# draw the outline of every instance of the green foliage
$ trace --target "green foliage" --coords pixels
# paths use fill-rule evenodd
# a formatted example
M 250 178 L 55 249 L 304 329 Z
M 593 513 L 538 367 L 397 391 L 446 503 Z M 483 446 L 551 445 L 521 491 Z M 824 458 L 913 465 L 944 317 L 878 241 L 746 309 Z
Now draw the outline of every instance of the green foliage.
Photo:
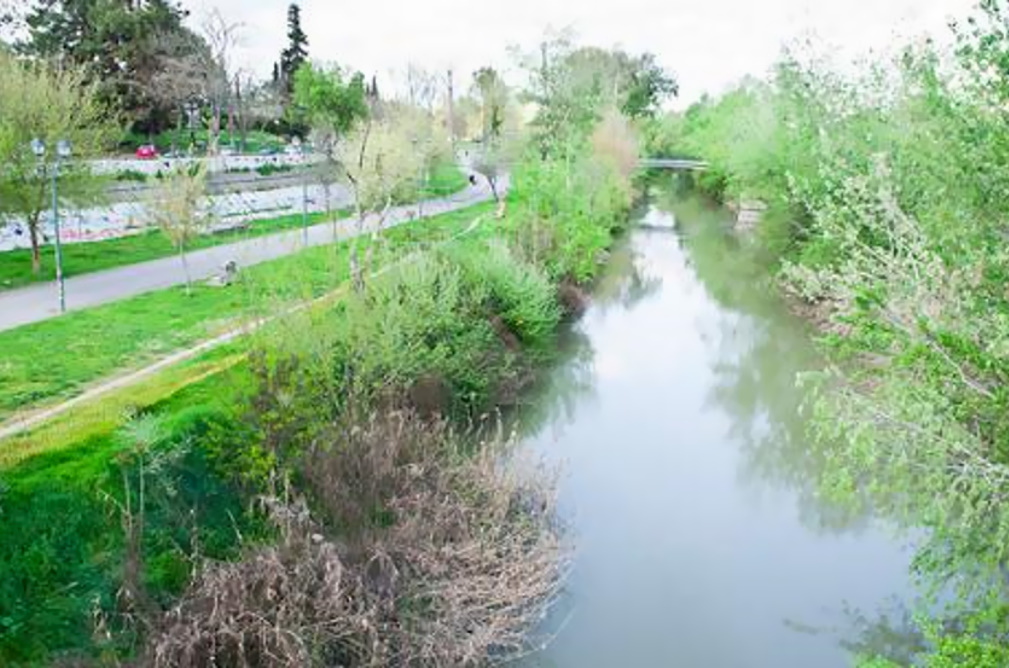
M 350 299 L 340 320 L 348 325 L 344 340 L 338 343 L 353 371 L 357 392 L 369 393 L 391 387 L 406 387 L 425 374 L 446 382 L 459 406 L 486 406 L 499 365 L 507 365 L 502 344 L 498 342 L 484 305 L 489 296 L 483 284 L 467 280 L 458 267 L 439 257 L 425 257 L 409 263 L 374 281 L 362 297 Z
M 482 129 L 481 136 L 483 142 L 487 142 L 493 137 L 499 137 L 505 121 L 505 108 L 508 103 L 509 93 L 505 83 L 496 70 L 490 67 L 483 67 L 475 72 L 473 76 L 473 87 L 475 95 L 479 99 L 481 106 Z
M 103 99 L 120 109 L 136 114 L 143 114 L 143 107 L 150 102 L 153 81 L 158 70 L 156 53 L 160 44 L 153 37 L 182 39 L 197 46 L 202 41 L 183 25 L 184 11 L 180 5 L 170 0 L 153 0 L 142 3 L 126 3 L 113 0 L 45 0 L 32 3 L 33 7 L 26 17 L 27 36 L 18 46 L 21 52 L 44 59 L 66 59 L 66 64 L 85 68 L 88 80 L 100 86 Z
M 322 315 L 300 315 L 283 329 L 281 337 L 269 337 L 259 358 L 273 361 L 259 371 L 261 379 L 284 397 L 286 413 L 335 417 L 348 409 L 348 402 L 364 411 L 383 399 L 405 397 L 418 384 L 426 383 L 437 397 L 438 409 L 460 416 L 472 416 L 501 399 L 502 388 L 523 380 L 528 361 L 547 357 L 560 316 L 553 285 L 534 268 L 520 262 L 504 247 L 475 235 L 431 254 L 407 259 L 367 282 L 364 292 L 353 294 Z M 519 353 L 529 352 L 523 363 Z
M 509 331 L 519 339 L 527 353 L 543 357 L 551 352 L 555 333 L 561 316 L 556 299 L 555 291 L 548 278 L 537 268 L 518 261 L 510 249 L 498 241 L 477 252 L 451 248 L 446 251 L 447 257 L 460 268 L 469 281 L 483 284 L 485 292 L 484 305 L 488 312 L 499 317 Z
M 95 199 L 99 191 L 96 178 L 91 174 L 87 161 L 106 149 L 118 132 L 114 114 L 99 100 L 97 86 L 85 83 L 83 70 L 74 68 L 58 69 L 39 63 L 25 62 L 0 51 L 0 166 L 0 214 L 16 215 L 26 223 L 34 255 L 33 269 L 39 269 L 39 247 L 42 237 L 41 212 L 51 207 L 49 182 L 57 168 L 63 200 L 79 203 Z M 76 160 L 57 166 L 57 145 L 62 140 L 70 141 Z M 30 142 L 40 139 L 46 148 L 46 156 L 41 161 L 34 153 Z
M 357 121 L 368 115 L 366 100 L 364 76 L 359 72 L 354 74 L 345 83 L 343 74 L 338 68 L 324 69 L 306 62 L 295 71 L 293 83 L 293 100 L 295 112 L 315 130 L 324 132 L 332 136 L 332 142 L 347 134 Z
M 932 593 L 956 584 L 955 619 L 1005 602 L 1003 568 L 1009 557 L 1009 509 L 1004 500 L 1009 478 L 1009 292 L 1009 254 L 1005 249 L 1004 203 L 1009 193 L 1009 129 L 1004 111 L 1009 20 L 1002 0 L 985 0 L 978 14 L 957 27 L 955 58 L 930 44 L 911 46 L 892 62 L 877 62 L 845 75 L 822 59 L 789 55 L 766 82 L 749 82 L 718 100 L 704 100 L 670 122 L 657 144 L 668 142 L 712 162 L 709 186 L 724 197 L 759 198 L 771 206 L 757 232 L 766 249 L 781 260 L 784 286 L 826 314 L 822 342 L 834 362 L 827 372 L 812 378 L 810 407 L 817 436 L 833 446 L 822 484 L 825 495 L 853 504 L 869 504 L 902 524 L 928 530 L 913 567 Z M 1006 665 L 1005 619 L 986 626 L 939 632 L 924 624 L 931 648 L 919 665 L 934 667 Z
M 602 161 L 592 160 L 584 153 L 572 160 L 527 160 L 516 166 L 512 174 L 513 189 L 509 196 L 510 215 L 507 221 L 508 232 L 521 256 L 531 263 L 543 266 L 548 276 L 555 281 L 567 280 L 582 284 L 595 276 L 611 242 L 613 233 L 624 225 L 630 205 L 630 188 L 617 172 Z
M 139 146 L 150 144 L 155 146 L 159 152 L 163 153 L 172 149 L 179 140 L 179 133 L 182 129 L 183 149 L 205 149 L 209 144 L 211 139 L 209 130 L 198 126 L 191 134 L 187 128 L 177 128 L 153 134 L 131 130 L 124 135 L 118 144 L 121 149 L 133 153 Z M 251 130 L 246 134 L 244 147 L 246 152 L 255 153 L 263 150 L 280 151 L 286 144 L 282 137 L 260 130 Z M 230 133 L 227 128 L 222 128 L 219 137 L 219 146 L 238 145 L 242 139 L 241 132 Z M 194 146 L 188 146 L 191 140 Z
M 42 665 L 55 649 L 71 655 L 92 656 L 100 649 L 125 650 L 131 634 L 119 635 L 111 644 L 94 636 L 94 623 L 104 618 L 109 632 L 130 631 L 116 601 L 124 566 L 125 546 L 121 512 L 125 499 L 124 475 L 132 494 L 136 495 L 139 474 L 134 457 L 123 457 L 129 441 L 123 433 L 90 438 L 72 450 L 39 457 L 0 474 L 5 482 L 0 530 L 5 539 L 0 542 L 0 662 L 4 665 Z M 238 493 L 218 476 L 200 451 L 188 446 L 200 438 L 209 416 L 221 416 L 228 405 L 219 385 L 204 384 L 151 409 L 151 415 L 161 415 L 161 436 L 154 441 L 146 461 L 146 501 L 144 507 L 143 558 L 147 565 L 145 587 L 156 601 L 163 602 L 180 593 L 187 582 L 195 549 L 203 556 L 235 557 L 240 535 L 255 540 L 259 528 L 255 518 L 247 514 Z M 202 405 L 201 410 L 179 410 L 187 405 Z
M 146 173 L 130 169 L 122 170 L 116 173 L 115 178 L 118 181 L 128 181 L 144 183 L 148 180 L 148 176 Z
M 308 44 L 308 39 L 301 26 L 301 7 L 293 2 L 289 5 L 287 14 L 288 44 L 281 53 L 277 75 L 284 90 L 290 96 L 296 84 L 296 74 L 307 62 L 308 54 L 307 50 Z
M 524 64 L 529 73 L 530 85 L 525 97 L 536 103 L 538 110 L 533 122 L 534 138 L 542 156 L 579 147 L 606 110 L 614 108 L 633 119 L 649 118 L 655 115 L 667 99 L 678 92 L 677 80 L 657 63 L 654 55 L 649 53 L 633 56 L 619 49 L 609 50 L 593 47 L 576 47 L 569 35 L 563 33 L 542 42 L 539 52 L 526 56 Z
M 291 172 L 294 168 L 288 164 L 273 164 L 269 163 L 258 166 L 255 170 L 257 174 L 264 177 L 268 177 L 275 174 L 279 174 Z

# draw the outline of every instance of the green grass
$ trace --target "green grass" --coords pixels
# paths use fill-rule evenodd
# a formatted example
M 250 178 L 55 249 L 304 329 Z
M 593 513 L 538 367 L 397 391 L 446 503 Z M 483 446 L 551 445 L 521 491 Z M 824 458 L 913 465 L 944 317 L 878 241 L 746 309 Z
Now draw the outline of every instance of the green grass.
M 131 236 L 88 243 L 67 244 L 63 246 L 63 260 L 64 276 L 70 277 L 175 255 L 177 252 L 164 234 L 157 230 Z M 55 264 L 52 245 L 42 246 L 42 269 L 37 275 L 31 272 L 31 252 L 27 249 L 19 249 L 0 254 L 0 290 L 17 288 L 34 283 L 55 280 Z M 230 243 L 277 232 L 302 227 L 302 217 L 299 213 L 252 221 L 247 228 L 224 231 L 200 236 L 190 243 L 190 251 Z M 327 216 L 323 213 L 309 214 L 309 224 L 316 224 L 324 221 Z M 338 211 L 336 216 L 345 216 L 349 211 Z
M 0 363 L 0 421 L 11 416 L 14 412 L 73 395 L 94 381 L 139 365 L 205 339 L 225 329 L 239 317 L 250 317 L 263 308 L 275 308 L 277 303 L 312 297 L 331 290 L 348 279 L 348 243 L 318 247 L 248 268 L 240 285 L 224 288 L 198 285 L 189 297 L 181 287 L 153 292 L 0 333 L 0 350 L 5 351 Z M 489 212 L 493 205 L 483 204 L 404 225 L 385 232 L 383 245 L 394 249 L 443 239 L 465 228 L 475 217 Z
M 129 477 L 136 505 L 137 466 L 123 464 L 127 443 L 113 427 L 102 432 L 80 435 L 73 448 L 44 453 L 16 466 L 0 468 L 0 584 L 0 666 L 49 665 L 53 651 L 94 658 L 97 652 L 114 650 L 129 655 L 131 634 L 123 632 L 115 597 L 122 580 L 125 544 L 118 503 L 124 499 L 123 472 Z M 145 408 L 145 414 L 160 416 L 166 436 L 155 451 L 170 456 L 148 480 L 143 547 L 146 590 L 161 606 L 180 593 L 190 578 L 190 558 L 197 544 L 201 555 L 216 558 L 234 558 L 243 540 L 256 540 L 262 529 L 243 501 L 239 490 L 220 476 L 203 449 L 185 447 L 195 439 L 204 439 L 215 427 L 230 424 L 242 385 L 240 371 L 206 377 Z M 105 644 L 93 635 L 93 612 L 105 614 L 111 629 L 119 632 L 115 644 Z
M 457 164 L 450 162 L 443 162 L 437 164 L 428 176 L 427 182 L 422 190 L 422 197 L 429 198 L 444 197 L 455 193 L 465 188 L 468 184 L 467 176 L 461 171 Z

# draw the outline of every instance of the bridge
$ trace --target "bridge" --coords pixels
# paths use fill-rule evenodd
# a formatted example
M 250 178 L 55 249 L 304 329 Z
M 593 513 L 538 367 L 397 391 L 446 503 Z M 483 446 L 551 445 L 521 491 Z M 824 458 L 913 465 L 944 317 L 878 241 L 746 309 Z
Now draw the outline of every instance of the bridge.
M 708 163 L 703 161 L 690 159 L 658 158 L 644 158 L 639 161 L 640 166 L 647 169 L 661 169 L 677 171 L 705 171 L 708 167 Z

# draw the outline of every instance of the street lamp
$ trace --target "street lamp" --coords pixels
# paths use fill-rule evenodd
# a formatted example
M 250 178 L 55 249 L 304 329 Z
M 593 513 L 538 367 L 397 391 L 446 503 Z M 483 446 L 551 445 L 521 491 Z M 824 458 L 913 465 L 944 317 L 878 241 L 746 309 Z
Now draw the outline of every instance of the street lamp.
M 292 145 L 299 156 L 302 170 L 302 213 L 303 241 L 304 245 L 308 246 L 308 215 L 307 208 L 308 204 L 307 183 L 306 174 L 304 173 L 305 163 L 305 145 L 299 136 L 292 137 Z
M 65 283 L 63 272 L 60 224 L 58 202 L 58 182 L 59 170 L 62 162 L 70 158 L 72 154 L 72 144 L 66 139 L 57 141 L 56 150 L 56 158 L 50 172 L 51 181 L 52 211 L 55 239 L 56 278 L 58 286 L 60 312 L 65 314 L 66 308 Z M 40 138 L 33 138 L 30 144 L 32 152 L 40 162 L 43 175 L 45 170 L 44 160 L 47 150 L 45 143 Z

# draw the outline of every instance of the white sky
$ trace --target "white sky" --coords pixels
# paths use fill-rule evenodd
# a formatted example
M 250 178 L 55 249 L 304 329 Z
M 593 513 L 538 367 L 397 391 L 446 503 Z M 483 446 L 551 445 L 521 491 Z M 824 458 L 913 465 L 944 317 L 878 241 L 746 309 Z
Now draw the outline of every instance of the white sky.
M 379 88 L 391 85 L 390 74 L 403 71 L 409 61 L 426 68 L 442 70 L 452 67 L 468 88 L 470 73 L 488 63 L 504 71 L 515 68 L 507 50 L 512 44 L 534 49 L 547 27 L 575 29 L 579 43 L 610 47 L 619 45 L 633 52 L 652 51 L 681 83 L 681 104 L 692 101 L 705 92 L 718 92 L 747 74 L 762 75 L 777 57 L 784 44 L 798 37 L 814 36 L 825 44 L 844 45 L 845 56 L 886 48 L 926 33 L 945 37 L 948 18 L 966 16 L 975 0 L 497 0 L 301 0 L 303 27 L 308 36 L 310 57 L 379 75 Z M 194 24 L 211 8 L 218 8 L 225 16 L 244 25 L 238 63 L 265 77 L 286 41 L 286 0 L 183 0 L 192 11 Z

